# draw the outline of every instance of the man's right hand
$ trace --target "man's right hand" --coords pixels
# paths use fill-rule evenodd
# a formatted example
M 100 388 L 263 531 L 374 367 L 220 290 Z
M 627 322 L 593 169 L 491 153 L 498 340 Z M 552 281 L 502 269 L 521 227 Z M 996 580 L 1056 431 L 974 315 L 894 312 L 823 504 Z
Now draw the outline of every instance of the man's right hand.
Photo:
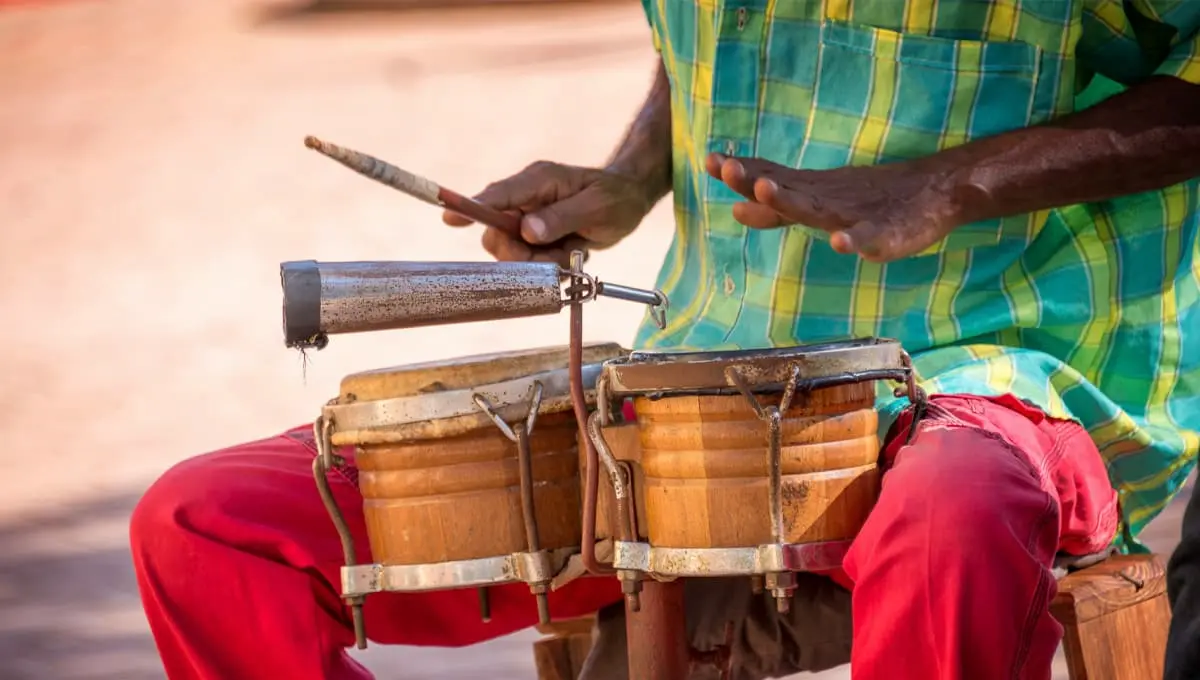
M 475 199 L 498 210 L 521 215 L 521 238 L 515 238 L 493 228 L 487 228 L 482 239 L 484 248 L 499 261 L 538 261 L 555 262 L 564 267 L 569 266 L 571 250 L 593 250 L 611 247 L 634 230 L 653 206 L 653 202 L 639 182 L 633 178 L 606 170 L 569 166 L 540 160 L 513 176 L 489 185 Z M 472 220 L 447 210 L 442 219 L 448 226 L 462 227 L 472 224 Z

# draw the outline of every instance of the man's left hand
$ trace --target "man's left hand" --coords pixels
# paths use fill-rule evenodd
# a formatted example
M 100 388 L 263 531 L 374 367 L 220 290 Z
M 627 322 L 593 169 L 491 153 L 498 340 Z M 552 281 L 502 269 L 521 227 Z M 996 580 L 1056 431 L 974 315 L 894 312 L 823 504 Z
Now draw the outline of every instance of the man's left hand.
M 765 229 L 800 224 L 829 232 L 831 246 L 838 252 L 846 254 L 856 253 L 870 261 L 885 262 L 917 254 L 942 239 L 955 228 L 968 221 L 955 195 L 951 174 L 930 163 L 917 161 L 870 166 L 851 166 L 827 170 L 797 170 L 759 159 L 729 157 L 711 153 L 706 162 L 707 171 L 750 201 L 734 205 L 733 217 L 747 227 Z

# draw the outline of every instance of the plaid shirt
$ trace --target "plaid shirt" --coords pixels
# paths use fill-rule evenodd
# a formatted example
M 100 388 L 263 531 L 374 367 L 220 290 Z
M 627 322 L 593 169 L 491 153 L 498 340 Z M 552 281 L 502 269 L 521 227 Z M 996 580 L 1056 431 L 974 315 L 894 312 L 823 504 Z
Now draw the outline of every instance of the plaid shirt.
M 1036 124 L 1081 108 L 1080 92 L 1098 75 L 1126 85 L 1163 73 L 1200 84 L 1200 0 L 642 0 L 671 83 L 676 233 L 658 280 L 673 304 L 666 330 L 643 324 L 636 345 L 664 349 L 759 348 L 865 336 L 895 337 L 911 353 L 925 388 L 933 393 L 1015 394 L 1060 417 L 1071 417 L 1088 428 L 1105 458 L 1121 498 L 1126 529 L 1135 534 L 1164 507 L 1186 480 L 1200 447 L 1200 308 L 1199 181 L 1095 204 L 1080 205 L 966 225 L 918 257 L 877 265 L 832 251 L 825 233 L 805 227 L 749 231 L 732 218 L 731 205 L 740 198 L 703 171 L 708 152 L 759 157 L 793 167 L 819 169 L 915 158 L 986 136 Z M 881 391 L 880 406 L 884 426 L 904 404 Z

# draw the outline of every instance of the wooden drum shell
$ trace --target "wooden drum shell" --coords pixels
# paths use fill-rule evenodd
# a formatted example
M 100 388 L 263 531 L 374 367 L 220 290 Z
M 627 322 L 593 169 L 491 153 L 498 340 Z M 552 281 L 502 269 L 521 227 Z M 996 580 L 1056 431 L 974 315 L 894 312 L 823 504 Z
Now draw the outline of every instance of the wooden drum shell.
M 331 445 L 354 447 L 372 562 L 386 566 L 411 566 L 505 557 L 530 551 L 523 515 L 518 447 L 492 419 L 497 417 L 513 429 L 525 426 L 536 393 L 538 415 L 529 439 L 532 476 L 533 513 L 537 523 L 538 549 L 549 551 L 576 548 L 581 544 L 581 495 L 576 422 L 569 393 L 568 347 L 559 346 L 485 354 L 361 372 L 343 378 L 339 397 L 325 406 L 322 416 L 331 423 Z M 595 403 L 595 379 L 603 362 L 628 354 L 614 343 L 588 343 L 583 348 L 584 401 Z
M 493 425 L 450 437 L 358 446 L 356 452 L 365 516 L 373 561 L 386 565 L 410 565 L 495 557 L 528 550 L 522 515 L 516 444 Z M 541 415 L 530 439 L 534 485 L 533 494 L 541 549 L 577 547 L 581 542 L 579 475 L 576 420 L 570 412 Z
M 768 461 L 768 427 L 742 395 L 716 396 L 680 395 L 654 399 L 639 395 L 635 400 L 640 438 L 642 482 L 639 486 L 645 511 L 639 510 L 639 528 L 653 546 L 669 548 L 735 548 L 771 543 Z M 874 383 L 866 382 L 824 388 L 797 395 L 782 420 L 782 449 L 781 503 L 785 544 L 851 539 L 856 535 L 877 500 L 880 484 L 878 426 Z M 780 394 L 758 397 L 763 405 L 779 404 Z

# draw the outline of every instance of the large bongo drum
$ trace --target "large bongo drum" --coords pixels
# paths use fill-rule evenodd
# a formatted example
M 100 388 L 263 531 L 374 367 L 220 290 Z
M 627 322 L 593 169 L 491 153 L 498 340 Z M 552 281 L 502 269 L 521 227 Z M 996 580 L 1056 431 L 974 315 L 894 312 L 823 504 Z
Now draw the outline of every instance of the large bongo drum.
M 348 557 L 342 573 L 343 596 L 358 605 L 366 594 L 387 591 L 407 592 L 480 587 L 515 582 L 527 582 L 539 600 L 539 608 L 546 619 L 544 595 L 550 580 L 579 549 L 581 537 L 579 460 L 576 449 L 579 426 L 571 406 L 567 346 L 474 356 L 357 373 L 343 379 L 338 397 L 325 406 L 316 426 L 321 450 L 315 468 L 316 480 L 340 534 Z M 337 462 L 332 452 L 343 445 L 354 448 L 373 563 L 357 565 L 355 546 L 328 489 L 325 472 Z M 616 344 L 595 344 L 584 347 L 582 381 L 586 403 L 595 404 L 595 383 L 604 361 L 627 354 Z
M 784 604 L 792 586 L 792 572 L 836 569 L 876 501 L 880 488 L 878 415 L 875 408 L 877 380 L 906 382 L 909 396 L 920 400 L 908 359 L 898 342 L 875 338 L 787 348 L 722 352 L 637 352 L 605 363 L 600 380 L 601 401 L 632 397 L 637 415 L 638 473 L 632 492 L 625 488 L 621 515 L 635 519 L 619 519 L 613 565 L 625 582 L 647 576 L 660 578 L 748 575 L 762 580 Z M 602 458 L 613 468 L 615 429 L 596 425 L 608 417 L 599 411 L 589 424 L 589 433 Z M 617 484 L 629 486 L 631 476 L 609 475 Z

